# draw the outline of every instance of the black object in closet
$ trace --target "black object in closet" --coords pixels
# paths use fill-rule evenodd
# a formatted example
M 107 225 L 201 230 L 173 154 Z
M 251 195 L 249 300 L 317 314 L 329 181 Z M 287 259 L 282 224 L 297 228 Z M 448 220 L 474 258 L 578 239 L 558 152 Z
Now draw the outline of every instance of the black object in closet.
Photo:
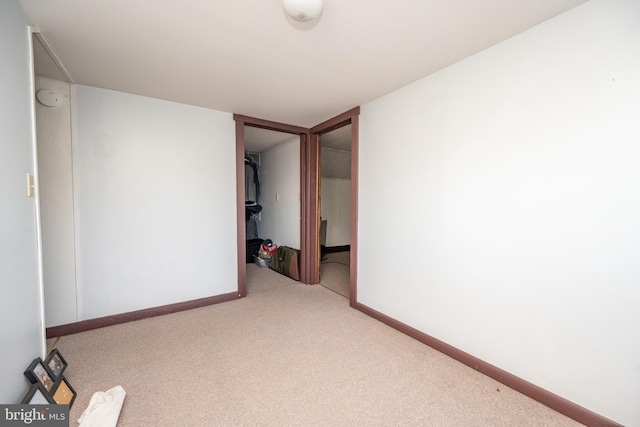
M 259 203 L 260 189 L 259 166 L 251 156 L 245 154 L 245 208 L 246 230 L 246 240 L 258 239 L 258 232 L 257 223 L 254 215 L 262 211 L 262 207 Z M 250 252 L 248 248 L 246 252 Z
M 253 173 L 253 177 L 252 182 L 254 186 L 255 196 L 255 200 L 250 200 L 248 196 L 249 196 L 245 190 L 245 202 L 253 202 L 257 204 L 259 203 L 260 189 L 259 169 L 259 165 L 255 161 L 254 159 L 247 155 L 245 155 L 245 172 L 247 167 L 249 167 Z M 245 185 L 249 185 L 248 181 Z M 247 174 L 244 175 L 247 176 Z

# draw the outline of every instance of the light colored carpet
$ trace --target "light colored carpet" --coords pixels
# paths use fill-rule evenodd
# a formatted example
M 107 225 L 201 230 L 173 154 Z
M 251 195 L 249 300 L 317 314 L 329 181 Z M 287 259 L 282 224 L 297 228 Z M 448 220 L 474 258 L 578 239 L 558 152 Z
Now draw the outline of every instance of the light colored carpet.
M 57 345 L 69 364 L 65 375 L 79 394 L 70 414 L 73 426 L 93 394 L 120 384 L 128 392 L 118 426 L 376 426 L 407 425 L 430 426 L 576 426 L 575 422 L 418 342 L 349 307 L 347 299 L 320 286 L 302 285 L 270 270 L 249 264 L 247 268 L 248 297 L 231 302 L 61 337 Z
M 343 251 L 345 252 L 330 253 L 326 254 L 321 263 L 320 280 L 320 284 L 325 287 L 349 299 L 350 264 L 350 251 Z

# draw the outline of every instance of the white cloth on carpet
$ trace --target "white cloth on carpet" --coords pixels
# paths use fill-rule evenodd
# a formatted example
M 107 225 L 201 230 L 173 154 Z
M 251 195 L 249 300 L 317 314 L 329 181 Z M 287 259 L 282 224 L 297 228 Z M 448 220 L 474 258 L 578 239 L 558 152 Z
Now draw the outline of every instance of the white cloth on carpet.
M 78 421 L 81 427 L 115 427 L 117 423 L 126 395 L 126 391 L 120 386 L 116 386 L 104 392 L 98 392 L 94 393 L 90 400 L 88 407 L 84 411 Z

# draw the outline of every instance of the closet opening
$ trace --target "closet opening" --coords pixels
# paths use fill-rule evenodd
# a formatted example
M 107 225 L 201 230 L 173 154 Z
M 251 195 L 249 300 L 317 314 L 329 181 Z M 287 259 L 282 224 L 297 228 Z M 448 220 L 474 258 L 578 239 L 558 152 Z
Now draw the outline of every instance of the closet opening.
M 53 53 L 43 35 L 33 29 L 32 37 L 34 73 L 36 137 L 36 147 L 38 184 L 37 189 L 40 207 L 39 211 L 41 258 L 45 324 L 46 329 L 73 323 L 78 321 L 78 295 L 76 285 L 76 254 L 72 138 L 72 80 Z
M 352 127 L 350 123 L 320 135 L 320 264 L 320 284 L 330 290 L 346 298 L 350 298 L 350 268 L 351 218 L 350 214 L 351 206 L 351 137 Z
M 267 239 L 280 246 L 287 246 L 298 249 L 302 247 L 301 224 L 302 147 L 306 139 L 307 129 L 238 115 L 233 115 L 236 122 L 236 158 L 238 246 L 238 294 L 242 297 L 247 295 L 247 271 L 267 267 L 264 262 L 254 259 L 261 245 Z
M 261 289 L 270 284 L 267 279 L 274 276 L 265 276 L 262 270 L 275 268 L 270 262 L 272 257 L 276 256 L 278 248 L 287 247 L 296 251 L 300 251 L 300 224 L 301 218 L 300 195 L 300 139 L 299 135 L 247 126 L 245 124 L 245 197 L 246 253 L 247 291 L 250 292 L 259 285 Z M 299 278 L 299 272 L 296 268 L 289 276 L 295 280 Z

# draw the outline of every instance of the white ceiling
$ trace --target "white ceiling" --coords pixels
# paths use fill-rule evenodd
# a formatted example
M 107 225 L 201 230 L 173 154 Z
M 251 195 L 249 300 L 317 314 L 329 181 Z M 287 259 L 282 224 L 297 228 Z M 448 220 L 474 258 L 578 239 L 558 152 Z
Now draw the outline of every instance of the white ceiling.
M 286 17 L 278 0 L 20 0 L 22 6 L 74 83 L 109 89 L 210 108 L 303 127 L 311 127 L 354 107 L 363 104 L 491 46 L 586 1 L 578 0 L 399 0 L 390 1 L 325 0 L 323 13 L 318 21 L 303 25 Z
M 295 135 L 287 133 L 268 130 L 249 126 L 245 126 L 244 132 L 245 144 L 245 151 L 255 153 L 259 153 L 277 144 L 299 137 Z M 322 148 L 327 148 L 335 150 L 351 152 L 351 125 L 347 125 L 342 127 L 321 135 L 321 142 Z
M 320 136 L 321 143 L 321 147 L 340 151 L 344 151 L 351 152 L 351 125 L 347 125 L 340 128 L 331 131 Z
M 245 151 L 255 153 L 260 153 L 266 149 L 281 143 L 292 139 L 293 138 L 299 138 L 299 136 L 287 133 L 268 130 L 249 126 L 245 126 L 244 132 L 245 144 Z

